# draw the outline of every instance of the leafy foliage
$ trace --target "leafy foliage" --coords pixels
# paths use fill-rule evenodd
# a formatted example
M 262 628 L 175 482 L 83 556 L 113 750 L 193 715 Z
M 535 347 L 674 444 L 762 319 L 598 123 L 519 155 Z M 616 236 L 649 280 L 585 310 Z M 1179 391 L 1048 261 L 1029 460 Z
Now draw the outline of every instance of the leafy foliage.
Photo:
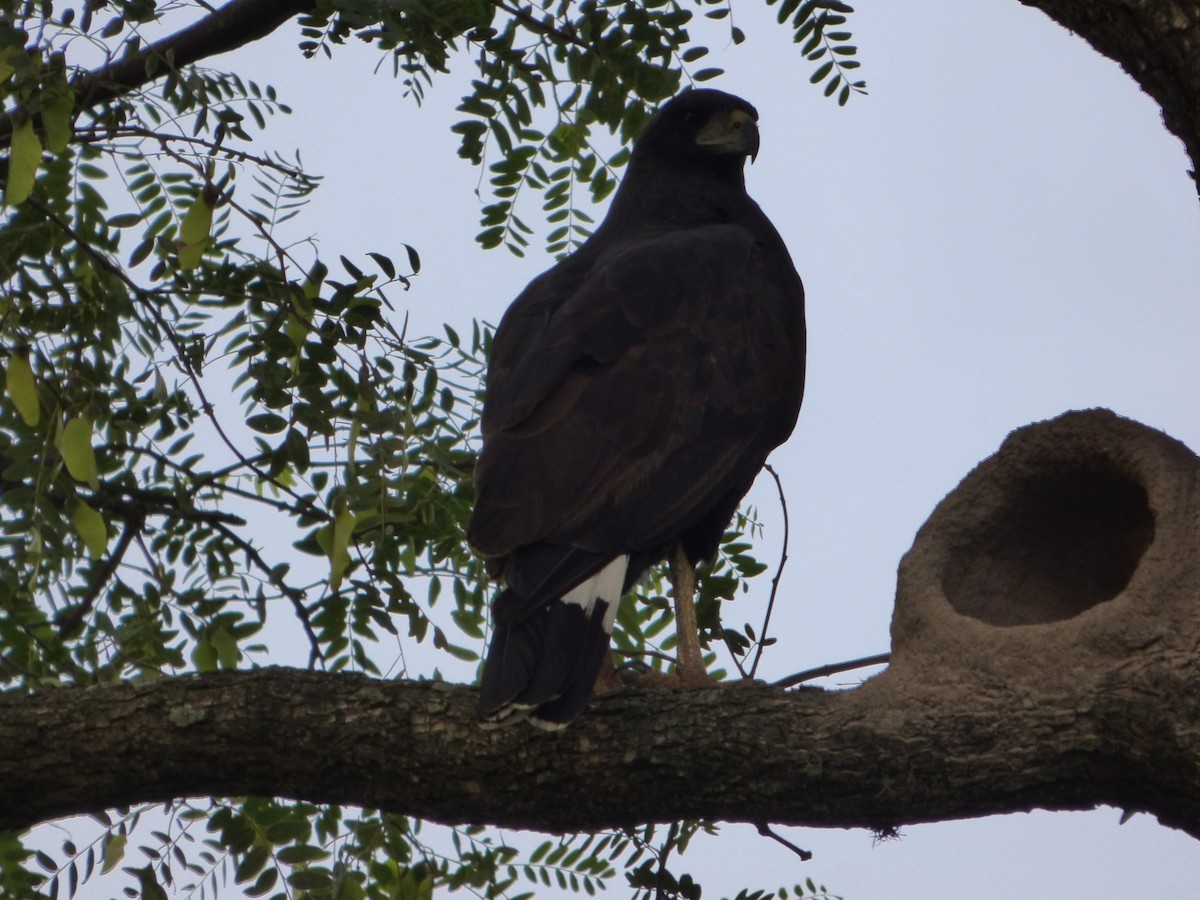
M 593 219 L 581 209 L 583 199 L 598 203 L 611 194 L 628 159 L 627 145 L 657 105 L 687 85 L 703 83 L 723 74 L 719 66 L 700 67 L 710 50 L 692 38 L 697 13 L 676 0 L 646 3 L 549 0 L 519 10 L 508 5 L 469 0 L 442 3 L 435 21 L 421 7 L 387 6 L 380 19 L 378 6 L 365 0 L 338 0 L 305 19 L 305 53 L 325 52 L 352 34 L 375 42 L 391 55 L 393 68 L 419 100 L 436 73 L 445 72 L 453 50 L 470 47 L 478 71 L 471 90 L 457 108 L 466 117 L 452 127 L 460 138 L 459 155 L 486 168 L 490 201 L 483 206 L 478 242 L 486 248 L 502 245 L 522 256 L 536 231 L 522 210 L 539 199 L 549 229 L 545 248 L 556 255 L 571 250 L 589 236 Z M 848 32 L 829 30 L 844 25 L 851 7 L 835 0 L 784 1 L 779 21 L 790 19 L 805 57 L 816 64 L 812 83 L 826 80 L 825 93 L 845 105 L 852 91 L 864 93 L 865 82 L 850 82 L 845 74 L 858 65 Z M 745 33 L 733 23 L 729 0 L 696 0 L 701 19 L 728 23 L 728 37 L 735 45 L 745 41 Z
M 47 0 L 0 0 L 0 144 L 5 150 L 0 250 L 0 364 L 6 376 L 0 418 L 0 685 L 12 692 L 251 666 L 304 645 L 297 663 L 390 676 L 430 675 L 412 651 L 424 643 L 468 677 L 486 637 L 487 580 L 462 537 L 472 501 L 473 442 L 490 330 L 480 323 L 425 339 L 407 336 L 398 302 L 421 267 L 417 250 L 407 243 L 326 258 L 280 237 L 321 181 L 294 158 L 251 148 L 272 117 L 290 112 L 273 88 L 199 66 L 175 67 L 172 37 L 150 46 L 152 28 L 205 13 L 206 5 L 134 0 L 56 8 Z M 658 101 L 721 70 L 690 68 L 709 54 L 688 34 L 694 11 L 669 0 L 640 4 L 550 0 L 533 7 L 475 0 L 406 5 L 323 0 L 305 13 L 303 52 L 324 54 L 353 34 L 376 43 L 417 101 L 453 56 L 471 54 L 478 75 L 459 108 L 460 155 L 483 167 L 492 196 L 482 209 L 480 244 L 524 252 L 534 231 L 521 211 L 540 201 L 550 253 L 563 253 L 586 238 L 592 219 L 584 207 L 611 194 L 632 137 Z M 665 865 L 706 823 L 567 837 L 523 849 L 484 829 L 436 829 L 387 813 L 247 797 L 178 802 L 114 812 L 71 826 L 60 846 L 0 834 L 0 891 L 10 896 L 75 897 L 84 884 L 115 879 L 129 897 L 216 897 L 232 889 L 253 897 L 423 898 L 440 886 L 484 896 L 525 897 L 541 888 L 594 894 L 616 882 L 618 864 L 636 895 L 695 896 L 699 886 Z M 720 611 L 767 567 L 750 554 L 751 517 L 727 535 L 722 554 L 702 580 L 700 612 L 705 642 L 728 645 L 737 664 L 769 638 L 722 627 Z M 829 94 L 846 103 L 853 52 L 842 31 L 844 3 L 782 3 Z M 672 646 L 661 572 L 622 611 L 616 642 L 628 657 L 662 669 Z M 723 0 L 702 0 L 695 9 L 718 23 L 731 11 Z M 140 63 L 112 84 L 113 65 Z
M 857 47 L 849 42 L 853 36 L 849 31 L 832 29 L 844 28 L 847 22 L 847 15 L 853 11 L 852 6 L 836 0 L 767 0 L 769 5 L 779 7 L 777 17 L 781 25 L 790 22 L 795 43 L 802 45 L 802 52 L 807 60 L 818 65 L 809 78 L 813 85 L 824 82 L 823 92 L 828 98 L 837 95 L 838 105 L 845 105 L 853 93 L 866 94 L 866 85 L 864 80 L 851 80 L 850 73 L 861 65 L 856 57 Z

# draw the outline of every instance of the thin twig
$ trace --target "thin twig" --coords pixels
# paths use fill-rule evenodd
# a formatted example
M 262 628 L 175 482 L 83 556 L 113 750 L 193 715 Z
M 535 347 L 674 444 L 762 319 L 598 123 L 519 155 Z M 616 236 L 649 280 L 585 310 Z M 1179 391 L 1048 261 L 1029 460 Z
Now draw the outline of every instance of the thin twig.
M 324 662 L 325 658 L 303 602 L 303 592 L 285 583 L 266 562 L 261 556 L 256 548 L 231 529 L 216 522 L 213 526 L 224 535 L 226 539 L 238 546 L 252 563 L 265 573 L 267 580 L 279 590 L 292 604 L 310 643 L 309 668 L 313 667 L 318 662 Z
M 725 629 L 722 629 L 722 639 L 739 674 L 742 679 L 750 679 L 751 677 L 743 665 L 737 648 L 734 643 L 728 635 Z
M 237 161 L 251 163 L 263 168 L 277 171 L 295 182 L 305 182 L 310 180 L 304 172 L 281 162 L 231 147 L 225 146 L 201 137 L 160 132 L 138 126 L 123 125 L 113 129 L 80 129 L 75 131 L 75 142 L 86 144 L 96 142 L 111 143 L 122 138 L 142 138 L 155 140 L 161 143 L 176 142 L 199 146 Z
M 310 516 L 327 522 L 332 518 L 328 513 L 301 498 L 301 502 L 296 504 L 274 499 L 227 483 L 215 484 L 243 466 L 238 462 L 210 472 L 195 473 L 154 449 L 127 444 L 114 443 L 105 445 L 105 449 L 115 452 L 147 456 L 159 463 L 190 479 L 190 495 L 196 496 L 207 487 L 224 494 L 231 494 L 296 515 Z M 235 516 L 224 514 L 227 524 L 244 525 L 244 521 Z M 252 457 L 250 461 L 266 461 L 267 453 Z
M 587 50 L 594 49 L 577 36 L 539 21 L 528 11 L 509 5 L 501 0 L 492 0 L 494 7 L 510 15 L 531 31 L 557 40 L 561 42 L 569 43 Z
M 775 682 L 773 686 L 783 688 L 789 688 L 808 681 L 862 668 L 889 663 L 890 653 L 882 653 L 841 663 L 828 664 L 800 672 Z
M 120 564 L 128 548 L 144 527 L 144 519 L 135 515 L 129 518 L 113 551 L 94 573 L 86 593 L 80 602 L 60 612 L 55 618 L 55 624 L 60 637 L 66 638 L 81 624 L 84 618 L 91 610 L 104 587 L 112 578 Z
M 666 653 L 649 649 L 637 650 L 624 650 L 617 648 L 613 648 L 611 652 L 616 655 L 621 656 L 642 658 L 640 657 L 646 657 L 658 659 L 672 665 L 676 664 L 676 657 Z M 632 665 L 635 663 L 627 663 L 624 665 Z
M 655 896 L 656 900 L 666 900 L 667 896 L 663 886 L 666 869 L 667 861 L 671 852 L 674 848 L 679 830 L 679 822 L 671 822 L 667 837 L 660 849 L 658 856 L 658 870 L 656 874 L 656 891 Z
M 227 525 L 240 527 L 246 525 L 246 520 L 239 516 L 215 510 L 185 509 L 179 506 L 174 496 L 164 491 L 130 488 L 117 488 L 108 483 L 102 483 L 100 491 L 93 494 L 92 498 L 99 508 L 110 510 L 130 519 L 154 514 L 186 521 L 212 524 L 217 522 Z
M 780 560 L 771 583 L 769 598 L 760 633 L 754 659 L 748 674 L 748 678 L 754 678 L 765 648 L 769 625 L 784 568 L 788 559 L 789 531 L 789 519 L 786 499 L 781 480 L 775 469 L 769 464 L 764 467 L 775 482 L 780 502 L 783 521 L 783 534 Z
M 801 860 L 806 862 L 810 860 L 813 854 L 809 851 L 803 849 L 792 843 L 773 831 L 766 823 L 757 823 L 756 827 L 760 835 L 768 837 L 776 841 L 791 850 L 799 856 Z

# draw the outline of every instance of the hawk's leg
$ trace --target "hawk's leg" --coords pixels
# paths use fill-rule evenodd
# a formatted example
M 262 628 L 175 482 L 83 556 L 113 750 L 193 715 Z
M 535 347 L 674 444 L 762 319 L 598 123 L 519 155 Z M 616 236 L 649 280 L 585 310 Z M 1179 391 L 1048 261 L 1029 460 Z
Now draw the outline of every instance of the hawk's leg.
M 677 540 L 672 546 L 669 558 L 670 576 L 674 591 L 674 598 L 677 634 L 677 672 L 683 684 L 696 685 L 709 682 L 701 651 L 695 607 L 696 572 L 681 543 Z

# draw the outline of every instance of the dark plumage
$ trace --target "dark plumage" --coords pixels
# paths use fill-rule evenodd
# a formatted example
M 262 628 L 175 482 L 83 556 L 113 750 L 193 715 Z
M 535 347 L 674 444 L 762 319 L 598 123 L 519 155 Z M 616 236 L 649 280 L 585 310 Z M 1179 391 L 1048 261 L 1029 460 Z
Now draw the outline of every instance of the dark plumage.
M 566 724 L 585 707 L 607 649 L 620 596 L 678 540 L 692 563 L 709 558 L 769 453 L 791 433 L 800 408 L 804 378 L 805 338 L 802 283 L 776 230 L 744 189 L 743 165 L 758 149 L 757 114 L 751 104 L 716 90 L 688 90 L 657 111 L 635 144 L 628 168 L 604 222 L 577 251 L 531 282 L 505 313 L 494 338 L 482 418 L 483 446 L 476 473 L 477 499 L 468 539 L 505 585 L 493 604 L 494 633 L 483 672 L 480 715 L 493 722 L 524 718 L 551 728 Z

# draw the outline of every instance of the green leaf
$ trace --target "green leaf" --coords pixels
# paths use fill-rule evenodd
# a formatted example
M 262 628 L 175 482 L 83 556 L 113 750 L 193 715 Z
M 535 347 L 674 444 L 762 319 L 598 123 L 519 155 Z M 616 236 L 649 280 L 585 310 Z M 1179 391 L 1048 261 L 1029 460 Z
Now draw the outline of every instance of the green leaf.
M 148 865 L 135 871 L 140 883 L 142 900 L 168 900 L 167 894 L 158 882 L 152 866 Z
M 130 213 L 113 216 L 107 220 L 107 224 L 112 227 L 120 229 L 132 227 L 136 225 L 142 221 L 143 216 L 136 213 Z
M 94 559 L 98 559 L 103 556 L 108 543 L 108 533 L 103 516 L 84 501 L 80 499 L 76 504 L 72 517 L 72 522 L 90 555 Z
M 19 47 L 0 47 L 0 84 L 7 80 L 16 70 L 16 67 L 22 60 L 25 55 Z
M 180 227 L 179 254 L 179 268 L 183 270 L 193 269 L 198 266 L 208 245 L 213 217 L 213 206 L 207 195 L 208 190 L 199 192 L 184 217 Z
M 246 425 L 253 430 L 265 434 L 275 434 L 283 431 L 287 427 L 288 421 L 278 414 L 270 413 L 263 413 L 252 416 L 246 420 Z
M 11 138 L 8 179 L 5 195 L 6 202 L 12 205 L 18 205 L 24 202 L 32 191 L 42 159 L 43 148 L 30 120 L 26 118 L 25 122 L 15 127 Z
M 289 312 L 286 317 L 285 334 L 297 350 L 302 349 L 307 339 L 309 329 L 305 321 L 294 313 Z
M 292 873 L 286 879 L 289 885 L 299 890 L 312 891 L 327 890 L 332 882 L 328 871 L 317 869 L 311 870 L 300 870 Z
M 288 865 L 304 864 L 326 859 L 330 856 L 329 850 L 307 844 L 284 847 L 275 854 L 277 860 Z
M 479 659 L 478 654 L 470 649 L 447 643 L 440 649 L 442 649 L 451 656 L 461 661 L 469 662 L 473 662 Z
M 254 885 L 244 890 L 246 897 L 255 898 L 265 896 L 272 891 L 278 881 L 279 875 L 279 870 L 273 867 L 267 869 L 260 874 Z
M 99 490 L 98 470 L 95 456 L 91 441 L 92 437 L 92 421 L 84 417 L 75 417 L 68 422 L 62 432 L 59 443 L 59 449 L 68 472 L 78 481 L 86 483 L 94 490 Z
M 13 352 L 9 356 L 6 372 L 7 391 L 14 406 L 26 424 L 32 427 L 37 425 L 40 417 L 40 409 L 36 385 L 27 353 Z
M 55 154 L 65 151 L 73 135 L 72 122 L 72 114 L 74 110 L 74 93 L 63 83 L 60 88 L 47 98 L 42 107 L 42 122 L 46 145 L 46 149 Z
M 380 253 L 374 252 L 368 252 L 368 254 L 380 267 L 381 271 L 390 279 L 394 280 L 396 276 L 395 266 L 390 258 Z
M 108 874 L 123 860 L 127 839 L 126 835 L 117 833 L 109 833 L 103 843 L 103 864 L 101 868 L 101 874 Z
M 243 883 L 259 875 L 269 861 L 269 851 L 267 847 L 257 846 L 250 849 L 239 863 L 235 871 L 235 882 Z
M 421 265 L 420 257 L 416 249 L 406 243 L 404 245 L 412 272 L 414 275 L 419 273 Z
M 350 562 L 348 549 L 356 518 L 342 497 L 335 505 L 335 516 L 328 553 L 331 566 L 330 588 L 335 591 L 339 588 L 345 572 Z
M 242 656 L 235 637 L 225 628 L 217 627 L 211 636 L 210 641 L 211 645 L 215 651 L 220 668 L 229 670 L 234 669 Z
M 264 834 L 267 841 L 272 844 L 278 846 L 305 839 L 311 834 L 311 827 L 307 820 L 299 818 L 289 818 L 278 821 L 267 827 Z
M 214 647 L 208 635 L 201 635 L 197 640 L 196 644 L 191 653 L 191 659 L 198 672 L 211 672 L 217 669 L 219 661 L 217 651 Z
M 148 237 L 139 244 L 130 255 L 129 262 L 129 267 L 135 267 L 141 264 L 147 258 L 154 247 L 155 242 L 153 237 Z

